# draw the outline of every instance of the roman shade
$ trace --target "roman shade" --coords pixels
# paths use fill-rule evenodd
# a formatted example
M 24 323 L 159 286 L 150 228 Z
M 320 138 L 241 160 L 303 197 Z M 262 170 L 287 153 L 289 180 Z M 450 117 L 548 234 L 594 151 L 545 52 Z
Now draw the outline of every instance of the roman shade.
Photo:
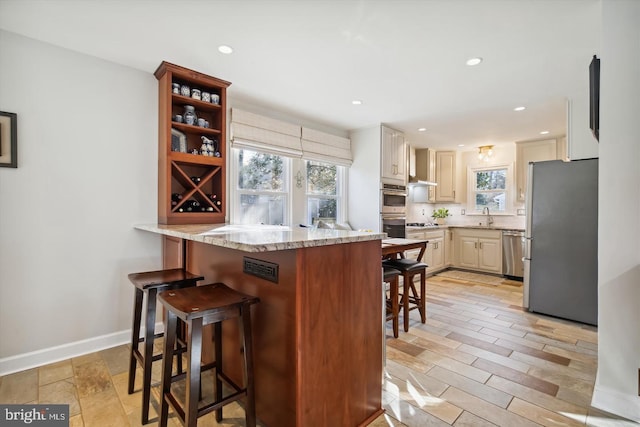
M 302 127 L 302 138 L 301 140 L 304 159 L 318 161 L 346 166 L 350 166 L 352 162 L 351 144 L 349 139 L 333 135 L 312 129 Z
M 231 111 L 231 121 L 230 125 L 231 137 L 231 146 L 234 148 L 265 151 L 274 154 L 292 157 L 302 157 L 301 139 L 301 127 L 296 125 L 234 108 Z

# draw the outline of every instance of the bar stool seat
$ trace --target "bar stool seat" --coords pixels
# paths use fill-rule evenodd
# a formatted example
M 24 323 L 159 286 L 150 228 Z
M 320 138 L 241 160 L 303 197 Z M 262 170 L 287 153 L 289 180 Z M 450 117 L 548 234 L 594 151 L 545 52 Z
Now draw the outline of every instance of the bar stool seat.
M 404 331 L 408 333 L 409 327 L 409 314 L 410 310 L 419 309 L 422 324 L 426 322 L 426 272 L 427 264 L 414 260 L 403 258 L 388 260 L 383 263 L 385 266 L 394 268 L 400 271 L 403 278 L 403 292 L 401 298 L 401 303 L 403 311 Z M 420 293 L 417 292 L 414 282 L 414 276 L 420 274 Z
M 246 426 L 252 427 L 256 426 L 252 335 L 250 313 L 250 306 L 259 302 L 259 298 L 238 292 L 221 283 L 217 283 L 189 288 L 165 291 L 159 294 L 158 299 L 168 311 L 164 321 L 166 333 L 163 355 L 160 426 L 167 427 L 169 404 L 186 427 L 196 427 L 198 418 L 216 410 L 216 421 L 221 422 L 223 406 L 246 397 L 245 412 Z M 239 318 L 242 340 L 242 352 L 244 357 L 244 387 L 240 387 L 223 372 L 222 345 L 222 321 L 234 318 Z M 183 408 L 171 389 L 171 383 L 178 376 L 172 376 L 171 364 L 176 336 L 176 324 L 178 318 L 187 324 L 187 345 L 186 394 Z M 198 409 L 201 371 L 215 367 L 215 401 Z M 202 327 L 214 323 L 215 361 L 207 365 L 201 366 L 202 347 Z M 222 380 L 235 390 L 224 398 L 222 394 Z
M 151 382 L 152 362 L 162 359 L 162 354 L 153 355 L 153 348 L 154 338 L 163 337 L 163 333 L 155 334 L 156 306 L 156 297 L 158 293 L 165 290 L 192 287 L 196 286 L 197 281 L 203 280 L 205 276 L 195 275 L 183 269 L 179 268 L 136 273 L 132 273 L 127 276 L 135 287 L 134 307 L 128 382 L 128 394 L 133 394 L 136 372 L 136 363 L 140 363 L 143 370 L 142 403 L 142 411 L 141 422 L 146 425 L 149 421 L 149 413 Z M 145 330 L 144 337 L 140 338 L 143 300 L 146 295 L 146 310 L 144 314 Z M 182 372 L 182 363 L 181 354 L 185 351 L 183 347 L 178 353 L 178 369 Z M 140 342 L 144 342 L 144 349 L 141 353 L 138 347 Z
M 399 296 L 399 277 L 401 274 L 400 270 L 387 266 L 383 265 L 383 283 L 389 283 L 389 297 L 385 297 L 386 305 L 386 321 L 392 320 L 393 336 L 398 339 L 399 333 L 399 304 L 398 300 Z M 386 288 L 385 290 L 385 294 L 386 296 Z

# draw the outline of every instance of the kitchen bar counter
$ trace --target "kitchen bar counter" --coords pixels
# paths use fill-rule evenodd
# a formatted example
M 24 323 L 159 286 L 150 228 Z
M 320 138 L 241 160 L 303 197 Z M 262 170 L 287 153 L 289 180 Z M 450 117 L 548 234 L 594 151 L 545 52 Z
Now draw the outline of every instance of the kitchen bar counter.
M 335 230 L 262 226 L 200 225 L 153 225 L 135 226 L 140 230 L 163 235 L 163 268 L 174 268 L 184 265 L 191 272 L 205 276 L 205 283 L 223 282 L 236 290 L 260 297 L 260 303 L 252 307 L 252 323 L 254 330 L 254 357 L 257 417 L 267 427 L 312 426 L 366 426 L 382 413 L 383 321 L 383 303 L 381 295 L 381 240 L 385 234 Z M 225 322 L 223 326 L 223 360 L 233 380 L 243 383 L 236 322 Z M 204 357 L 212 359 L 210 350 Z

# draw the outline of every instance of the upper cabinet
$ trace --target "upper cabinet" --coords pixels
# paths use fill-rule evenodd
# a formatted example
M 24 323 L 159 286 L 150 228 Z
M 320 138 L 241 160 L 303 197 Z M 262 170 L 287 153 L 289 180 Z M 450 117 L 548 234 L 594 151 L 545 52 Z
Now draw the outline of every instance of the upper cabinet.
M 407 169 L 407 153 L 404 135 L 400 132 L 385 126 L 381 126 L 381 182 L 389 184 L 406 185 Z
M 415 174 L 413 175 L 417 181 L 421 181 L 436 182 L 436 151 L 432 149 L 417 149 L 415 152 Z M 420 191 L 415 190 L 414 193 L 420 197 L 413 202 L 432 203 L 436 203 L 436 187 L 431 185 L 424 187 L 420 187 Z
M 438 151 L 436 154 L 436 170 L 435 172 L 437 185 L 435 192 L 435 202 L 456 202 L 456 151 Z
M 516 161 L 517 201 L 524 201 L 527 187 L 527 176 L 528 164 L 532 162 L 561 159 L 566 161 L 566 138 L 557 139 L 549 139 L 533 141 L 528 141 L 516 142 Z

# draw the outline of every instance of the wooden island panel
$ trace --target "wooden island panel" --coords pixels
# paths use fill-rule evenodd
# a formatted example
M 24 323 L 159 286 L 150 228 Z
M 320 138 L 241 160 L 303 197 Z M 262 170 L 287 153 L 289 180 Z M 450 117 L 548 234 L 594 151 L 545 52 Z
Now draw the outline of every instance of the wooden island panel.
M 187 240 L 187 268 L 194 273 L 204 275 L 206 284 L 220 281 L 239 291 L 258 296 L 262 302 L 252 307 L 252 322 L 254 334 L 256 403 L 257 416 L 263 424 L 270 427 L 307 426 L 365 426 L 382 413 L 382 339 L 381 248 L 379 240 L 306 248 L 252 253 Z M 233 322 L 224 322 L 223 329 L 225 344 L 223 358 L 232 378 L 242 383 L 237 324 Z M 279 264 L 279 282 L 275 283 L 244 273 L 242 260 L 244 256 Z M 166 264 L 175 264 L 176 245 L 165 238 L 165 245 L 174 249 L 164 251 Z

